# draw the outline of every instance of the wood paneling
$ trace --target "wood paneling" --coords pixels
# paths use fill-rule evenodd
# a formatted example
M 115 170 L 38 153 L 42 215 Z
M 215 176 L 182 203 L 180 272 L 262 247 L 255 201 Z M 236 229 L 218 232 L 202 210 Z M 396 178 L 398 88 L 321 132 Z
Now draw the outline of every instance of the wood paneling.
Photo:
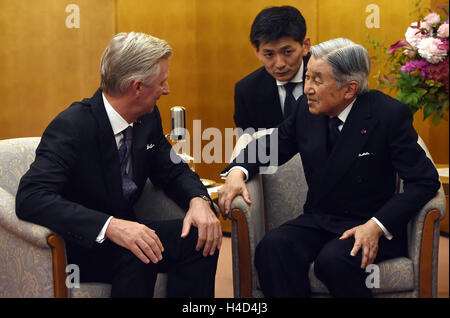
M 0 94 L 1 98 L 0 123 L 0 139 L 29 136 L 40 136 L 44 129 L 57 113 L 73 102 L 92 95 L 99 83 L 99 62 L 105 46 L 114 33 L 114 0 L 81 0 L 73 1 L 80 8 L 80 28 L 66 28 L 66 18 L 72 13 L 65 10 L 70 2 L 57 0 L 23 1 L 0 0 Z

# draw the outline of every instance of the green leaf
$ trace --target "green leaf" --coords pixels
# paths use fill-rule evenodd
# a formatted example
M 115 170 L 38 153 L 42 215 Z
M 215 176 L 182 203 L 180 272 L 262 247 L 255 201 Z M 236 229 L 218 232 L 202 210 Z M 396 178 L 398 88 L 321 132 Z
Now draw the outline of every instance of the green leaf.
M 427 103 L 424 108 L 423 111 L 424 116 L 424 120 L 430 116 L 433 112 L 434 111 L 434 107 L 433 104 L 431 104 Z
M 422 88 L 419 88 L 417 91 L 417 92 L 422 98 L 426 93 L 427 95 L 427 90 Z
M 434 113 L 431 120 L 432 120 L 432 123 L 436 126 L 438 126 L 440 122 L 440 121 L 441 118 L 439 114 L 435 113 Z

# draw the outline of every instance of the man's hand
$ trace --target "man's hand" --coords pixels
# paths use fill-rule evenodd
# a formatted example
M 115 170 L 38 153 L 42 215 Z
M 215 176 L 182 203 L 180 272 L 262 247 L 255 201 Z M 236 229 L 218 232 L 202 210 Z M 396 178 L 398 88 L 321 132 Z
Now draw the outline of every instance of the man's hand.
M 192 225 L 198 228 L 198 239 L 196 249 L 198 252 L 204 245 L 203 256 L 212 255 L 215 253 L 216 249 L 220 249 L 222 242 L 222 230 L 220 222 L 211 208 L 208 202 L 198 197 L 196 197 L 191 200 L 189 209 L 183 221 L 183 225 L 181 237 L 184 238 L 188 235 Z
M 230 212 L 231 204 L 233 200 L 237 195 L 241 195 L 246 203 L 251 204 L 250 196 L 244 181 L 245 175 L 241 170 L 237 169 L 231 171 L 228 175 L 225 184 L 219 189 L 218 194 L 219 198 L 218 200 L 218 204 L 223 216 L 227 217 Z
M 362 247 L 362 257 L 361 268 L 366 268 L 366 266 L 372 264 L 376 257 L 378 249 L 378 243 L 379 239 L 383 234 L 382 229 L 377 225 L 375 221 L 369 220 L 364 224 L 355 227 L 344 232 L 342 236 L 338 239 L 347 239 L 354 236 L 355 240 L 355 243 L 350 253 L 354 257 Z
M 153 230 L 144 225 L 139 223 L 116 218 L 112 218 L 107 228 L 105 236 L 115 243 L 129 250 L 139 258 L 143 262 L 147 264 L 151 261 L 155 264 L 162 259 L 162 253 L 164 250 L 163 246 L 159 238 Z

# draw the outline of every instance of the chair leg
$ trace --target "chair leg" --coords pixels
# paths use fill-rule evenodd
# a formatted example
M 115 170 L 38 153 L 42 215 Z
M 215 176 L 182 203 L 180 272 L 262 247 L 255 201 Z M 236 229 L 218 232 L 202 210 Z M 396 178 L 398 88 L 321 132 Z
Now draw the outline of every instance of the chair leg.
M 239 244 L 239 267 L 240 293 L 239 298 L 252 298 L 252 278 L 250 248 L 248 226 L 246 218 L 242 211 L 237 209 L 233 209 L 231 213 L 231 217 L 236 220 L 237 224 L 237 232 Z
M 66 267 L 65 250 L 63 242 L 61 238 L 56 235 L 51 235 L 46 239 L 51 248 L 52 252 L 53 271 L 54 287 L 54 294 L 55 298 L 68 298 L 68 290 L 66 286 Z
M 427 215 L 424 222 L 423 232 L 421 246 L 420 262 L 419 267 L 419 297 L 424 298 L 428 298 L 432 297 L 432 280 L 433 266 L 432 262 L 433 256 L 433 244 L 435 232 L 435 223 L 439 221 L 440 214 L 438 210 L 431 210 Z

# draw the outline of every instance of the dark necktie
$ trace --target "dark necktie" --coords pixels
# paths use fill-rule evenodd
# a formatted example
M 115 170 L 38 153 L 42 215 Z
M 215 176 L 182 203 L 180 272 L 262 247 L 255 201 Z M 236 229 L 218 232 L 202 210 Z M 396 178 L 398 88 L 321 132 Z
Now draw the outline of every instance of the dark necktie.
M 328 129 L 329 127 L 328 134 L 328 153 L 331 153 L 335 144 L 341 133 L 338 127 L 343 122 L 337 117 L 332 117 L 334 118 L 329 118 L 328 123 Z
M 128 162 L 130 158 L 131 149 L 132 141 L 132 127 L 130 126 L 123 131 L 124 138 L 121 145 L 119 148 L 119 152 L 120 164 L 122 180 L 122 186 L 123 194 L 126 199 L 129 199 L 132 193 L 134 193 L 137 189 L 137 187 L 133 180 L 128 175 L 126 170 Z
M 296 100 L 293 94 L 293 90 L 297 84 L 293 82 L 289 82 L 284 85 L 284 86 L 286 90 L 286 95 L 284 103 L 284 118 L 285 118 L 289 117 L 292 113 L 294 109 L 296 101 Z

